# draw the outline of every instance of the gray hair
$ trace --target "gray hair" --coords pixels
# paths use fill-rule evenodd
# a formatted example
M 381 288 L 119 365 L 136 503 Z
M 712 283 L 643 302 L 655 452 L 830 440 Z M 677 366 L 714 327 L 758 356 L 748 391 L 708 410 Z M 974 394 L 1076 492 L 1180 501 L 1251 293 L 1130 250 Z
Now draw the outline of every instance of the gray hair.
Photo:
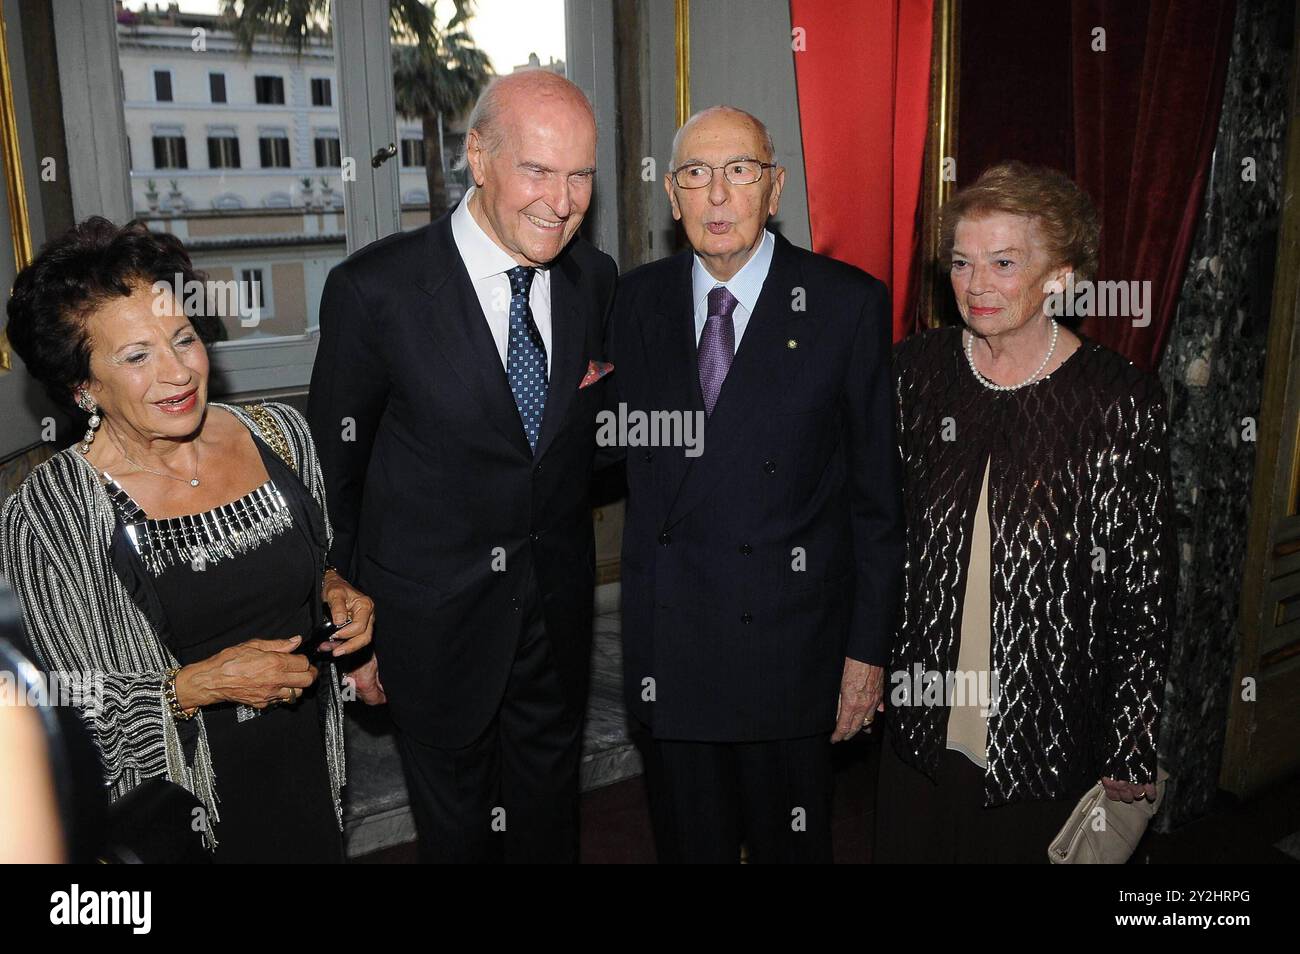
M 505 106 L 506 95 L 513 86 L 527 84 L 541 89 L 564 90 L 576 95 L 595 121 L 594 109 L 585 92 L 578 86 L 566 78 L 548 70 L 532 69 L 493 78 L 484 88 L 468 117 L 465 137 L 453 166 L 453 171 L 462 171 L 468 167 L 468 132 L 476 130 L 488 154 L 495 153 L 504 143 L 506 134 L 501 121 Z
M 687 130 L 698 120 L 717 112 L 723 111 L 737 114 L 746 118 L 760 131 L 765 149 L 768 155 L 767 162 L 777 163 L 777 158 L 773 140 L 765 124 L 754 115 L 737 107 L 725 105 L 718 105 L 695 112 L 677 131 L 672 142 L 671 167 L 676 168 L 678 161 L 680 143 Z

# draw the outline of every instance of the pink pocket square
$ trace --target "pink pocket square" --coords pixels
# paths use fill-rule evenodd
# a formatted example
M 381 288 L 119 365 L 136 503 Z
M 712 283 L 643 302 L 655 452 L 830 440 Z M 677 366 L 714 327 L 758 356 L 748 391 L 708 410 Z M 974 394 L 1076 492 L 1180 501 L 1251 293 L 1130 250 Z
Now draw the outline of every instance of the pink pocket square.
M 580 390 L 584 388 L 589 387 L 614 370 L 614 365 L 609 362 L 602 362 L 589 360 L 587 370 L 579 386 Z

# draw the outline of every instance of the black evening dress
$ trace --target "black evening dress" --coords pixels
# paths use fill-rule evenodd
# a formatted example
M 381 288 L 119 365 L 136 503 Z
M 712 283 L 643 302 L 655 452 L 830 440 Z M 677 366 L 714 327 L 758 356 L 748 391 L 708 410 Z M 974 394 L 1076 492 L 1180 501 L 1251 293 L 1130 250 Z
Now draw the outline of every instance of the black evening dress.
M 296 532 L 291 512 L 272 480 L 234 502 L 197 515 L 159 520 L 150 519 L 110 476 L 106 485 L 124 519 L 130 538 L 150 571 L 169 626 L 172 651 L 181 665 L 198 662 L 245 640 L 310 636 L 314 600 L 320 599 L 313 554 L 304 533 Z M 261 710 L 226 702 L 203 708 L 218 798 L 216 863 L 339 863 L 344 858 L 328 774 L 319 680 L 293 704 L 276 704 Z

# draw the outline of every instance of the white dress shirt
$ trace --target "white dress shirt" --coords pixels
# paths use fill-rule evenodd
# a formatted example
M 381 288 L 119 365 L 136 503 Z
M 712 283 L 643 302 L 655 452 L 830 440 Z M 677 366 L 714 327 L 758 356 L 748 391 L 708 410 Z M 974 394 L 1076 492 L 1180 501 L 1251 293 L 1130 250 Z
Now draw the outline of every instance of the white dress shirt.
M 692 273 L 695 330 L 697 346 L 707 321 L 708 311 L 708 294 L 716 285 L 723 284 L 738 301 L 733 313 L 735 345 L 737 351 L 743 335 L 756 304 L 769 271 L 774 251 L 775 241 L 773 234 L 765 229 L 761 242 L 750 258 L 732 278 L 725 282 L 720 282 L 710 274 L 699 256 L 695 255 Z
M 518 264 L 510 255 L 490 238 L 470 213 L 469 203 L 476 190 L 472 185 L 450 218 L 453 238 L 470 278 L 504 367 L 508 359 L 511 289 L 507 272 Z M 549 379 L 552 354 L 551 288 L 549 269 L 535 268 L 529 295 L 530 309 L 545 346 Z

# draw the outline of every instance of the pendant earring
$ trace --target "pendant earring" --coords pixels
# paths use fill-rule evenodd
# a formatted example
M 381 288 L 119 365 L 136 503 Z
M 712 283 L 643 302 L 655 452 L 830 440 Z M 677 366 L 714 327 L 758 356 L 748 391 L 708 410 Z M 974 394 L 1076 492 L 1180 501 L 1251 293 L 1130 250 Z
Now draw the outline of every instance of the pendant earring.
M 100 425 L 102 420 L 98 408 L 84 390 L 79 392 L 77 404 L 82 410 L 87 411 L 90 415 L 88 426 L 79 449 L 82 454 L 86 455 L 95 436 L 95 431 Z

